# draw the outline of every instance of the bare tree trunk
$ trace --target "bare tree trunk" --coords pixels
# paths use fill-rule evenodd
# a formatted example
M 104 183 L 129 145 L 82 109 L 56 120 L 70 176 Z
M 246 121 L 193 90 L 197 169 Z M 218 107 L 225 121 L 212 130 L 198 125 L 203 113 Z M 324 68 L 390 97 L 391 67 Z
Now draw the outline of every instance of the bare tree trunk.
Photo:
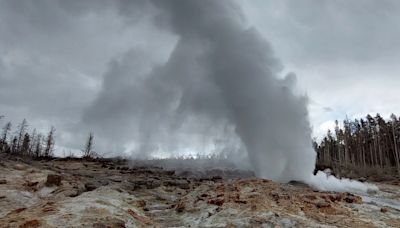
M 363 172 L 365 176 L 366 174 L 366 165 L 365 152 L 364 145 L 362 148 L 363 165 Z
M 345 146 L 344 154 L 345 166 L 347 169 L 348 163 L 348 146 L 347 141 L 347 137 L 345 134 L 344 139 L 344 148 Z
M 398 174 L 400 177 L 400 171 L 399 156 L 397 145 L 395 134 L 394 128 L 394 124 L 392 122 L 392 130 L 393 136 L 394 146 L 395 160 L 397 161 L 395 161 L 397 169 Z
M 383 159 L 382 150 L 381 146 L 379 132 L 378 135 L 378 148 L 380 164 L 380 168 L 383 168 Z
M 373 145 L 374 149 L 374 166 L 377 166 L 378 164 L 378 155 L 376 141 L 376 137 L 373 138 L 374 147 Z
M 341 158 L 341 146 L 339 142 L 338 145 L 338 153 L 339 167 L 339 172 L 341 172 L 342 163 Z
M 374 158 L 373 160 L 374 156 L 373 158 L 372 146 L 373 145 L 369 144 L 370 150 L 370 159 L 371 167 L 374 166 Z

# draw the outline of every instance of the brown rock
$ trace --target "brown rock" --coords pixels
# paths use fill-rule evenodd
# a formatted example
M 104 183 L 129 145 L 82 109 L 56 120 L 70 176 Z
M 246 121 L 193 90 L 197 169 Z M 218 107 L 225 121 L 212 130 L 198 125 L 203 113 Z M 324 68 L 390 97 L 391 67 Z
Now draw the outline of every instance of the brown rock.
M 112 176 L 108 178 L 110 180 L 116 182 L 122 182 L 123 178 L 120 176 Z
M 22 207 L 24 208 L 19 208 L 14 210 L 13 213 L 19 213 L 27 209 L 28 208 Z
M 85 184 L 85 190 L 88 191 L 92 191 L 98 188 L 99 186 L 99 184 L 94 182 L 88 182 L 86 183 Z
M 38 185 L 39 182 L 35 181 L 37 182 L 33 182 L 29 181 L 25 184 L 29 187 L 33 187 L 37 185 Z
M 133 211 L 134 210 L 129 209 L 127 210 L 128 214 L 129 214 L 134 218 L 139 221 L 147 225 L 151 225 L 152 223 L 152 221 L 147 217 L 142 216 Z
M 61 184 L 61 179 L 62 179 L 60 175 L 53 174 L 49 174 L 47 177 L 46 186 L 54 186 L 52 185 L 60 186 Z
M 212 199 L 208 200 L 209 205 L 210 204 L 213 204 L 218 206 L 222 206 L 224 203 L 224 199 L 215 198 L 217 199 Z
M 0 179 L 0 184 L 7 184 L 7 180 L 3 179 L 1 181 Z
M 342 198 L 340 194 L 331 194 L 323 198 L 330 200 L 332 202 L 341 201 Z
M 94 223 L 93 226 L 93 228 L 107 228 L 108 226 L 106 224 L 102 223 Z
M 361 177 L 357 179 L 359 180 L 358 181 L 362 182 L 366 182 L 366 178 L 365 177 Z
M 69 189 L 65 191 L 64 190 L 63 194 L 68 197 L 74 197 L 78 196 L 81 192 L 80 193 L 79 189 Z
M 315 200 L 318 198 L 314 195 L 305 195 L 307 196 L 303 196 L 306 198 L 311 200 Z
M 175 209 L 176 211 L 180 213 L 181 212 L 183 212 L 186 207 L 186 206 L 184 202 L 179 202 Z
M 382 208 L 379 210 L 383 213 L 389 212 L 388 211 L 388 209 L 386 208 Z
M 245 204 L 247 204 L 247 201 L 245 200 L 235 200 L 236 203 Z
M 111 218 L 105 223 L 100 222 L 96 223 L 93 224 L 93 228 L 125 228 L 125 222 L 121 220 L 113 218 Z
M 170 180 L 168 181 L 164 181 L 163 184 L 165 186 L 172 186 L 177 187 L 183 189 L 190 189 L 190 185 L 188 181 L 186 180 Z
M 201 195 L 202 198 L 208 197 L 208 194 L 204 193 L 202 194 Z
M 137 207 L 144 208 L 146 205 L 146 201 L 144 200 L 136 200 L 135 202 L 134 200 L 134 205 Z
M 19 228 L 33 228 L 40 227 L 40 222 L 38 220 L 34 219 L 35 220 L 31 220 L 26 222 L 19 226 Z
M 344 198 L 344 201 L 348 203 L 362 203 L 362 198 L 358 196 L 356 196 L 352 194 L 348 193 Z
M 271 194 L 272 197 L 276 203 L 281 203 L 279 201 L 281 197 L 281 195 L 277 193 L 274 192 L 272 193 Z
M 315 204 L 317 208 L 326 208 L 331 206 L 330 203 L 327 202 L 323 200 L 320 200 L 315 203 Z
M 222 177 L 220 176 L 214 176 L 210 179 L 215 182 L 218 181 L 222 180 Z
M 153 189 L 161 186 L 162 184 L 162 182 L 158 180 L 151 180 L 153 181 L 148 181 L 146 184 L 146 188 L 149 189 Z

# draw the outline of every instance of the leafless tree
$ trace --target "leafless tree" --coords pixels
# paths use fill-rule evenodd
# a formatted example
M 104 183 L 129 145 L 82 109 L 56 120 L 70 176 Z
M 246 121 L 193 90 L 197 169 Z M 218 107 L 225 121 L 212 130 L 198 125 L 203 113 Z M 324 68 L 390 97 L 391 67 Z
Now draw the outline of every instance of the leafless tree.
M 89 133 L 88 139 L 87 139 L 84 150 L 83 151 L 83 157 L 88 158 L 93 157 L 93 141 L 94 137 L 93 133 Z
M 54 145 L 55 141 L 54 140 L 55 128 L 52 126 L 50 130 L 46 139 L 44 154 L 45 157 L 52 157 L 53 155 L 54 149 Z

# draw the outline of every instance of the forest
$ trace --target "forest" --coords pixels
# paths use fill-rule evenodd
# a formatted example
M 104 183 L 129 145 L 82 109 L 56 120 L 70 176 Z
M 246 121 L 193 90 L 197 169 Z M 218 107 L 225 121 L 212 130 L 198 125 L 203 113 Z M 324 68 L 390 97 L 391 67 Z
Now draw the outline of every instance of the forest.
M 317 167 L 330 167 L 336 175 L 347 175 L 351 173 L 355 176 L 368 176 L 372 174 L 379 175 L 388 175 L 392 176 L 396 175 L 400 176 L 399 154 L 400 146 L 400 119 L 393 114 L 386 121 L 379 113 L 374 117 L 368 114 L 365 118 L 350 120 L 346 118 L 341 126 L 337 120 L 333 132 L 329 130 L 320 142 L 313 140 L 313 146 L 317 153 Z
M 12 128 L 12 122 L 7 122 L 2 129 L 0 141 L 0 152 L 6 153 L 12 155 L 20 156 L 29 157 L 37 159 L 46 159 L 54 157 L 55 133 L 56 129 L 52 126 L 47 134 L 40 133 L 39 134 L 35 128 L 30 134 L 28 131 L 28 123 L 26 119 L 23 119 L 21 123 L 17 125 L 16 129 L 13 133 Z M 84 147 L 82 150 L 82 156 L 85 158 L 89 158 L 93 157 L 98 156 L 93 150 L 93 140 L 94 138 L 93 133 L 89 133 L 89 135 Z M 73 157 L 72 153 L 65 156 Z M 0 115 L 0 119 L 5 117 Z
M 336 175 L 343 176 L 350 176 L 351 173 L 354 177 L 384 174 L 394 176 L 400 176 L 399 152 L 400 148 L 400 119 L 393 114 L 386 120 L 378 114 L 374 117 L 368 114 L 365 118 L 350 120 L 346 118 L 341 125 L 336 119 L 334 131 L 329 130 L 321 140 L 313 139 L 313 146 L 317 154 L 316 165 L 317 169 L 330 168 Z M 55 138 L 55 128 L 51 127 L 49 131 L 45 134 L 37 132 L 35 128 L 30 134 L 28 131 L 28 122 L 24 119 L 21 123 L 17 125 L 14 131 L 12 131 L 12 123 L 8 122 L 3 126 L 0 141 L 0 151 L 11 155 L 26 156 L 34 158 L 49 158 L 53 157 Z M 93 150 L 93 135 L 91 132 L 82 150 L 83 157 L 92 157 L 97 155 Z M 0 115 L 0 120 L 4 117 Z
M 27 156 L 37 158 L 49 158 L 53 156 L 54 148 L 54 138 L 55 128 L 51 126 L 51 128 L 47 135 L 40 133 L 38 133 L 35 128 L 29 135 L 28 130 L 28 123 L 25 118 L 17 127 L 15 132 L 11 132 L 12 130 L 12 123 L 8 122 L 4 125 L 0 141 L 0 152 L 4 152 L 10 154 L 16 155 Z

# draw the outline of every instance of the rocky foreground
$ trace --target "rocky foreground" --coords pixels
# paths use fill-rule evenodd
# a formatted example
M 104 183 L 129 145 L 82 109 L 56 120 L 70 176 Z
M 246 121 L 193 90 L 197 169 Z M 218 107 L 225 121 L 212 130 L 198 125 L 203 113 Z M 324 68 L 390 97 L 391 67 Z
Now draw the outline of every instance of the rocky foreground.
M 46 161 L 26 161 L 2 155 L 0 162 L 0 227 L 153 227 L 400 227 L 400 209 L 390 205 L 400 200 L 400 185 L 396 184 L 378 184 L 381 190 L 373 196 L 364 198 L 369 202 L 363 202 L 363 198 L 349 193 L 340 193 L 320 192 L 298 183 L 282 184 L 252 177 L 247 173 L 236 171 L 209 170 L 200 174 L 185 172 L 177 172 L 156 167 L 129 166 L 128 162 L 121 160 L 98 160 L 62 159 Z M 377 199 L 383 199 L 381 205 Z

